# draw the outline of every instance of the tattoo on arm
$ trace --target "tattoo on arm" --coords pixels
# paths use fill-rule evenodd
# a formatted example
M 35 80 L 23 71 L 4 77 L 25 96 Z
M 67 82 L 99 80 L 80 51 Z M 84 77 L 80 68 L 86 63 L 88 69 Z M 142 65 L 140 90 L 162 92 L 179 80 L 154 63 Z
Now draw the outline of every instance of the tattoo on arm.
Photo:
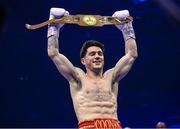
M 59 49 L 59 46 L 57 37 L 53 35 L 54 36 L 50 36 L 48 39 L 48 48 L 54 48 Z

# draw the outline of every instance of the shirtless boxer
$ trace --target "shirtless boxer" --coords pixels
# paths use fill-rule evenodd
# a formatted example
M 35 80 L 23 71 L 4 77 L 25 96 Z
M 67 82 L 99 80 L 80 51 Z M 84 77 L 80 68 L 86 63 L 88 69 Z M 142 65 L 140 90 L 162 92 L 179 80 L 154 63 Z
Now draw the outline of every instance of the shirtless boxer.
M 48 25 L 48 35 L 47 33 L 48 41 L 48 54 L 54 63 L 61 74 L 68 80 L 70 87 L 71 96 L 73 101 L 74 108 L 78 121 L 78 128 L 82 129 L 97 128 L 115 128 L 120 129 L 121 127 L 119 120 L 118 122 L 117 109 L 117 100 L 119 81 L 128 73 L 137 57 L 137 50 L 134 31 L 133 29 L 132 22 L 122 25 L 116 25 L 116 27 L 122 31 L 125 42 L 125 55 L 121 58 L 113 68 L 108 70 L 103 74 L 104 60 L 104 55 L 103 51 L 104 49 L 103 44 L 97 41 L 91 40 L 86 41 L 81 49 L 80 55 L 81 63 L 86 67 L 86 72 L 85 72 L 79 68 L 75 67 L 63 54 L 59 52 L 58 45 L 59 30 L 64 25 L 59 23 L 57 24 L 52 24 Z M 51 8 L 50 13 L 50 19 L 55 18 L 59 18 L 70 13 L 64 9 L 60 8 Z M 121 10 L 123 11 L 118 11 L 113 14 L 113 17 L 116 17 L 121 20 L 125 19 L 129 14 L 128 10 Z

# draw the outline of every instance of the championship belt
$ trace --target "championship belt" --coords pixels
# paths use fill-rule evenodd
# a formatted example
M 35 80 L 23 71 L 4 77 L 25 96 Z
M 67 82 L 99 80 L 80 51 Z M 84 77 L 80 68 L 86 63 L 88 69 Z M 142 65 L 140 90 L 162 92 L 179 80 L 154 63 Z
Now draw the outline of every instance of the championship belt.
M 106 25 L 113 25 L 124 24 L 129 22 L 133 20 L 134 19 L 130 16 L 126 17 L 126 19 L 124 20 L 119 20 L 118 18 L 110 16 L 91 15 L 69 15 L 65 16 L 61 17 L 63 18 L 57 19 L 53 19 L 43 22 L 39 24 L 33 25 L 27 24 L 25 25 L 27 29 L 31 29 L 32 30 L 40 28 L 45 26 L 51 23 L 55 23 L 70 24 L 77 24 L 81 26 L 91 26 L 100 27 Z

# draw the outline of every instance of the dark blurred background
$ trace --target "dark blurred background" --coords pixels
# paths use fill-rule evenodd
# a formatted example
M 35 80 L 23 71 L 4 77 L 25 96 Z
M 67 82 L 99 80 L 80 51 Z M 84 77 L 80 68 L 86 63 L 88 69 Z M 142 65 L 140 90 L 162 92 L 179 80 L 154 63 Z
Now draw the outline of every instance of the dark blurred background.
M 11 127 L 54 127 L 58 128 L 69 127 L 77 127 L 77 121 L 72 104 L 68 82 L 59 74 L 54 65 L 47 55 L 47 27 L 32 31 L 28 30 L 23 26 L 27 23 L 36 24 L 48 19 L 49 15 L 49 11 L 51 7 L 61 7 L 66 9 L 72 14 L 88 14 L 111 15 L 118 10 L 128 9 L 134 18 L 133 24 L 136 33 L 139 56 L 132 69 L 129 73 L 120 83 L 119 95 L 118 100 L 119 105 L 118 109 L 119 119 L 121 120 L 123 127 L 127 126 L 134 127 L 154 127 L 158 121 L 164 121 L 170 127 L 180 127 L 180 82 L 179 78 L 180 68 L 180 0 L 33 0 L 29 1 L 23 0 L 6 0 L 0 2 L 0 128 Z M 79 60 L 79 50 L 84 41 L 91 39 L 97 40 L 105 44 L 106 51 L 105 54 L 106 58 L 105 71 L 115 65 L 119 58 L 123 56 L 124 52 L 124 42 L 121 32 L 115 26 L 93 27 L 81 27 L 77 25 L 66 25 L 61 29 L 60 40 L 60 48 L 62 53 L 67 56 L 74 65 L 83 68 Z

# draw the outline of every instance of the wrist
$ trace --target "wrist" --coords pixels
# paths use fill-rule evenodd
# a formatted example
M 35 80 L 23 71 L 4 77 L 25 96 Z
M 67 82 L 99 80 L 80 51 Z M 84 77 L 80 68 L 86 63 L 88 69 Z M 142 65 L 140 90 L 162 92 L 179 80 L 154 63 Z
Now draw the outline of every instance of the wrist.
M 57 36 L 55 37 L 59 38 L 59 34 L 60 28 L 58 25 L 53 25 L 49 24 L 48 27 L 48 31 L 47 36 L 48 38 L 52 36 Z
M 126 41 L 131 38 L 135 39 L 136 37 L 135 38 L 135 34 L 132 24 L 132 22 L 128 22 L 130 23 L 124 24 L 124 26 L 121 30 L 123 34 L 124 40 Z

